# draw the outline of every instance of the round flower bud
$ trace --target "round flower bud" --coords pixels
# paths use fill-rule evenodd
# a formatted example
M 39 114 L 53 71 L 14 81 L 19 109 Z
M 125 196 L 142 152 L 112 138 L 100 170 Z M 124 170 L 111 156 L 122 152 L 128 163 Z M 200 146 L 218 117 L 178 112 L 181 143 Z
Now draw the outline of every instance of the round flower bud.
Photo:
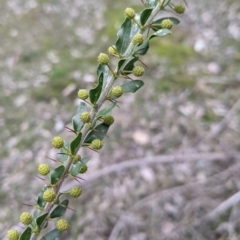
M 69 224 L 67 220 L 63 219 L 59 219 L 56 223 L 56 228 L 60 231 L 64 231 L 68 229 L 69 228 Z
M 79 173 L 82 174 L 84 174 L 88 169 L 87 165 L 85 165 L 87 164 L 83 165 L 80 169 Z
M 110 46 L 108 49 L 108 53 L 112 55 L 116 55 L 118 53 L 115 46 Z
M 100 139 L 96 139 L 92 141 L 91 144 L 92 148 L 98 150 L 102 148 L 103 144 L 101 140 Z
M 81 121 L 84 123 L 89 123 L 91 121 L 91 117 L 90 112 L 84 111 L 86 112 L 82 112 L 80 116 Z
M 176 4 L 174 8 L 175 12 L 179 14 L 183 14 L 185 11 L 185 7 L 181 4 Z
M 114 117 L 110 115 L 106 115 L 108 116 L 104 116 L 103 119 L 104 124 L 105 124 L 109 126 L 113 124 L 114 122 Z
M 47 202 L 51 202 L 54 201 L 55 197 L 56 197 L 55 193 L 53 189 L 48 189 L 44 191 L 43 196 L 43 200 Z
M 81 160 L 81 155 L 75 155 L 73 158 L 73 162 L 74 164 Z
M 83 100 L 87 99 L 88 97 L 88 91 L 85 89 L 79 89 L 78 93 L 78 97 Z
M 112 88 L 109 94 L 110 97 L 118 98 L 123 94 L 123 90 L 121 86 L 116 86 Z
M 9 229 L 11 230 L 8 230 L 7 234 L 7 238 L 10 240 L 18 240 L 19 236 L 19 235 L 18 231 L 14 229 Z
M 64 141 L 61 137 L 57 136 L 58 137 L 54 137 L 52 141 L 52 146 L 57 149 L 59 149 L 63 147 L 64 143 Z
M 39 165 L 38 168 L 38 173 L 42 175 L 46 175 L 50 172 L 50 168 L 48 164 L 44 163 L 43 163 Z
M 138 77 L 143 75 L 145 71 L 145 69 L 143 67 L 139 66 L 135 66 L 133 69 L 133 74 Z
M 173 26 L 173 22 L 169 19 L 165 19 L 161 22 L 160 26 L 165 29 L 171 29 Z
M 25 225 L 29 225 L 32 221 L 33 220 L 32 215 L 28 212 L 23 212 L 20 216 L 20 222 Z
M 98 60 L 99 64 L 105 65 L 109 63 L 110 60 L 108 55 L 104 53 L 100 53 L 98 57 Z
M 135 35 L 134 35 L 132 39 L 132 43 L 135 45 L 141 45 L 143 42 L 143 35 L 141 34 L 137 34 Z
M 69 193 L 70 195 L 71 196 L 75 198 L 79 197 L 81 195 L 82 191 L 82 189 L 80 187 L 76 186 L 72 188 Z
M 133 19 L 135 16 L 135 10 L 131 8 L 126 8 L 124 14 L 125 12 L 125 15 L 131 19 Z

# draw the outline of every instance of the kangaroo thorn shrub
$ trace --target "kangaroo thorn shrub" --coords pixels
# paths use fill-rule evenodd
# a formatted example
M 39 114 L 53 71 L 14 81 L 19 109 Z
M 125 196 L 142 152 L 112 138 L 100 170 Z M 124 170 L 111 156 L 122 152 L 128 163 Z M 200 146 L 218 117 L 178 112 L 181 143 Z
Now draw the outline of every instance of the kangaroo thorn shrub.
M 83 190 L 79 187 L 73 187 L 67 192 L 62 192 L 61 188 L 66 180 L 76 181 L 81 178 L 81 174 L 85 173 L 88 169 L 87 163 L 91 159 L 87 156 L 79 156 L 79 152 L 83 147 L 88 147 L 84 152 L 100 150 L 103 146 L 103 141 L 109 129 L 114 122 L 113 112 L 114 108 L 121 104 L 115 99 L 134 93 L 144 86 L 144 81 L 139 79 L 145 72 L 145 68 L 139 65 L 144 63 L 140 60 L 148 51 L 151 46 L 150 43 L 153 38 L 161 38 L 172 33 L 171 30 L 174 24 L 178 24 L 179 20 L 175 17 L 176 13 L 183 14 L 186 8 L 181 4 L 174 5 L 171 0 L 138 0 L 142 7 L 138 13 L 132 7 L 127 7 L 123 13 L 125 14 L 119 14 L 120 18 L 125 17 L 116 34 L 116 42 L 109 43 L 108 54 L 104 53 L 104 48 L 102 53 L 97 54 L 96 61 L 96 80 L 92 88 L 88 89 L 79 89 L 75 96 L 81 101 L 73 114 L 72 121 L 72 126 L 67 128 L 72 133 L 72 137 L 70 141 L 64 141 L 62 137 L 57 136 L 52 139 L 52 146 L 57 150 L 55 162 L 56 166 L 50 168 L 47 162 L 39 165 L 36 172 L 44 176 L 47 175 L 37 197 L 32 199 L 32 203 L 27 205 L 34 207 L 31 212 L 23 212 L 20 217 L 20 222 L 27 227 L 20 233 L 13 229 L 8 230 L 6 234 L 9 240 L 54 240 L 58 238 L 61 232 L 69 229 L 69 222 L 63 217 L 69 208 L 69 194 L 73 199 L 81 196 Z M 50 224 L 48 224 L 50 220 L 56 223 L 55 227 Z M 133 74 L 133 79 L 127 76 Z M 66 238 L 72 239 L 70 235 Z

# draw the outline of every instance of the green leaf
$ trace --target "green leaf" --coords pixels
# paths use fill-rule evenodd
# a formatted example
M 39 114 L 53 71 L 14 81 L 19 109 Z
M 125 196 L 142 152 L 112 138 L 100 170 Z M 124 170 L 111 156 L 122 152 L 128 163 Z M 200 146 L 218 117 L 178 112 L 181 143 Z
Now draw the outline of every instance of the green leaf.
M 109 128 L 109 126 L 108 126 L 103 123 L 101 123 L 88 134 L 84 141 L 84 143 L 91 143 L 94 139 L 98 139 L 102 140 L 105 136 Z
M 20 236 L 19 240 L 30 240 L 31 238 L 32 231 L 31 227 L 27 227 L 22 233 Z
M 107 115 L 109 115 L 109 114 L 112 110 L 117 104 L 117 102 L 115 102 L 101 110 L 99 112 L 96 116 L 94 121 L 93 122 L 92 124 L 94 127 L 98 119 Z
M 36 219 L 36 223 L 39 228 L 43 222 L 48 215 L 48 213 L 45 213 L 43 214 Z
M 50 217 L 51 219 L 63 216 L 65 214 L 69 201 L 70 200 L 66 199 L 62 201 L 59 206 L 58 206 L 51 212 Z
M 103 74 L 103 88 L 104 88 L 107 82 L 108 75 L 109 73 L 109 69 L 107 65 L 103 65 L 99 64 L 97 71 L 97 75 L 100 76 L 102 72 Z
M 167 29 L 161 29 L 152 34 L 149 38 L 149 40 L 155 37 L 161 37 L 165 36 L 169 34 L 171 34 L 171 30 Z
M 145 55 L 147 52 L 149 48 L 149 39 L 145 39 L 142 45 L 141 45 L 136 48 L 135 53 L 137 55 Z
M 80 132 L 79 132 L 75 139 L 70 143 L 70 149 L 72 154 L 74 155 L 75 153 L 75 151 L 79 145 L 81 141 L 82 137 L 82 133 Z
M 130 59 L 129 59 L 125 65 L 123 69 L 123 70 L 122 74 L 125 75 L 132 74 L 130 73 L 124 73 L 124 71 L 128 71 L 128 72 L 133 70 L 135 62 L 138 61 L 138 57 L 134 57 Z
M 140 18 L 140 22 L 142 26 L 144 26 L 152 12 L 153 8 L 147 8 L 143 11 L 142 12 Z
M 97 86 L 93 89 L 92 88 L 89 92 L 89 97 L 92 104 L 95 104 L 97 101 L 101 93 L 103 85 L 103 72 L 101 72 L 98 78 L 98 82 Z
M 55 229 L 51 231 L 44 235 L 40 240 L 55 240 L 58 236 L 59 238 L 60 233 L 61 232 L 57 229 Z
M 81 161 L 80 161 L 73 165 L 70 171 L 70 172 L 72 176 L 76 176 L 78 175 L 80 170 L 82 166 L 87 164 L 87 162 L 91 159 L 88 157 L 83 158 Z
M 87 106 L 86 103 L 82 102 L 81 102 L 77 109 L 76 114 L 74 115 L 72 119 L 72 123 L 73 129 L 77 132 L 79 132 L 83 126 L 84 125 L 82 121 L 80 119 L 80 114 L 85 111 L 87 110 Z
M 124 63 L 125 63 L 126 59 L 120 59 L 118 63 L 118 70 L 120 70 Z
M 137 33 L 139 28 L 136 23 L 135 23 L 128 18 L 126 18 L 122 25 L 117 34 L 118 38 L 116 44 L 116 48 L 118 52 L 122 55 L 125 53 L 128 47 L 131 42 L 133 36 Z M 139 16 L 137 13 L 135 16 L 136 21 L 139 17 Z
M 148 7 L 155 7 L 158 3 L 159 0 L 144 0 L 145 5 Z
M 41 209 L 42 208 L 44 207 L 46 203 L 43 199 L 43 192 L 49 187 L 45 186 L 44 186 L 38 195 L 37 202 L 37 203 Z
M 160 25 L 163 20 L 168 19 L 172 21 L 175 25 L 179 24 L 180 22 L 177 18 L 171 17 L 164 17 L 166 18 L 162 18 L 157 20 L 152 23 L 151 27 L 154 31 L 158 31 L 158 30 L 163 28 L 160 26 Z
M 68 151 L 63 148 L 61 148 L 59 153 L 58 156 L 58 160 L 63 164 L 65 164 L 68 158 L 67 152 Z M 67 142 L 65 140 L 64 142 L 64 146 L 67 150 L 69 147 L 69 146 Z
M 135 80 L 122 84 L 122 86 L 124 93 L 130 92 L 134 93 L 144 85 L 144 82 L 141 80 Z
M 58 167 L 52 171 L 50 176 L 51 182 L 52 185 L 56 184 L 58 181 L 62 176 L 64 172 L 65 168 L 62 164 L 61 166 Z

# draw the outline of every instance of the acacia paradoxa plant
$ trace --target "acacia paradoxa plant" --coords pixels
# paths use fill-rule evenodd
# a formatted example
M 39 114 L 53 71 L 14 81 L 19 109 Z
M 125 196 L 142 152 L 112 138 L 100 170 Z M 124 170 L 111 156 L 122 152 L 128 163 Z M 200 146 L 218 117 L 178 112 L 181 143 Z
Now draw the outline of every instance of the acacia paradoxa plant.
M 125 19 L 120 28 L 117 34 L 117 39 L 116 43 L 108 48 L 108 53 L 100 53 L 97 59 L 99 64 L 97 70 L 97 80 L 94 88 L 89 90 L 81 89 L 78 92 L 78 98 L 82 100 L 75 113 L 72 119 L 72 129 L 68 129 L 73 133 L 73 138 L 72 142 L 68 143 L 58 136 L 54 137 L 52 141 L 52 146 L 59 150 L 58 157 L 55 161 L 57 165 L 55 169 L 51 169 L 47 163 L 41 163 L 38 167 L 38 173 L 43 176 L 46 183 L 41 190 L 36 200 L 36 205 L 32 212 L 23 212 L 20 217 L 20 221 L 25 227 L 21 234 L 16 229 L 10 229 L 7 233 L 8 240 L 55 240 L 61 233 L 69 228 L 69 222 L 63 217 L 68 207 L 69 201 L 66 195 L 75 198 L 81 196 L 82 190 L 78 185 L 65 192 L 61 192 L 61 187 L 64 181 L 69 177 L 76 179 L 87 171 L 87 164 L 90 158 L 78 154 L 80 148 L 87 147 L 96 151 L 100 150 L 103 146 L 103 140 L 114 121 L 111 111 L 117 106 L 118 98 L 127 93 L 134 93 L 144 85 L 144 82 L 138 78 L 144 74 L 144 68 L 145 64 L 140 60 L 141 56 L 146 54 L 149 48 L 149 43 L 152 38 L 159 37 L 163 37 L 171 33 L 171 29 L 174 24 L 179 24 L 179 20 L 174 17 L 159 17 L 159 13 L 163 11 L 173 12 L 179 14 L 184 13 L 185 7 L 181 4 L 175 4 L 170 0 L 142 0 L 143 10 L 137 14 L 133 8 L 126 8 L 124 13 Z M 48 230 L 48 221 L 54 221 L 56 226 L 53 230 Z M 110 63 L 112 58 L 118 58 L 117 64 L 114 69 Z M 123 84 L 119 84 L 117 80 L 121 78 L 126 80 Z M 102 107 L 104 102 L 108 102 L 106 107 Z

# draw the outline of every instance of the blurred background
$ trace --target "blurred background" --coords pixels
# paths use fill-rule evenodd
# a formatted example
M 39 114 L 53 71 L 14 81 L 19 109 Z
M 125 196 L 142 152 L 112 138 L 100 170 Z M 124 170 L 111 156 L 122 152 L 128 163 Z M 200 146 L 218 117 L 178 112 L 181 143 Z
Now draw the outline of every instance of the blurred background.
M 85 156 L 91 156 L 87 171 L 81 184 L 83 193 L 80 199 L 72 200 L 70 205 L 75 211 L 68 210 L 67 215 L 72 227 L 59 239 L 82 240 L 183 240 L 187 239 L 200 240 L 235 240 L 240 239 L 240 164 L 239 160 L 240 136 L 240 0 L 187 1 L 188 7 L 185 14 L 179 17 L 181 24 L 173 27 L 173 35 L 152 40 L 150 51 L 141 59 L 149 66 L 143 78 L 145 86 L 136 93 L 120 98 L 119 108 L 114 109 L 115 122 L 104 141 L 104 147 L 99 154 L 87 149 L 81 152 Z M 50 162 L 50 166 L 56 166 L 47 157 L 56 158 L 58 152 L 51 147 L 52 136 L 59 135 L 70 141 L 73 137 L 63 128 L 69 124 L 79 102 L 75 97 L 79 88 L 92 88 L 90 83 L 95 80 L 97 67 L 96 56 L 101 52 L 106 52 L 108 47 L 116 42 L 116 32 L 124 19 L 123 12 L 126 7 L 134 7 L 137 11 L 142 9 L 140 0 L 123 0 L 119 1 L 105 0 L 9 0 L 0 2 L 0 160 L 0 238 L 3 239 L 7 230 L 18 223 L 20 212 L 31 210 L 22 203 L 34 204 L 36 196 L 43 185 L 42 181 L 36 178 L 37 165 L 42 162 Z M 72 183 L 68 183 L 63 186 L 67 189 Z M 170 12 L 164 15 L 173 16 Z

